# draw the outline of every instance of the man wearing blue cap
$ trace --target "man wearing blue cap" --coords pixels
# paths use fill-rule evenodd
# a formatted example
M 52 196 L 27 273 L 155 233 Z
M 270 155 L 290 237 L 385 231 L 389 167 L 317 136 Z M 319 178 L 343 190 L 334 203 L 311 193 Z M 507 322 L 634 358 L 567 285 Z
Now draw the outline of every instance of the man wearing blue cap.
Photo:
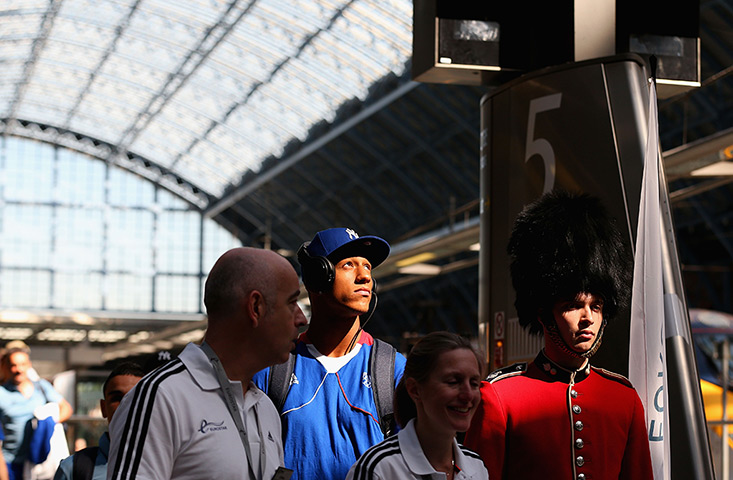
M 374 338 L 362 329 L 376 306 L 372 270 L 387 258 L 391 249 L 386 241 L 376 236 L 360 236 L 350 228 L 332 228 L 318 232 L 312 240 L 303 244 L 297 254 L 302 270 L 302 277 L 310 298 L 312 314 L 307 332 L 302 334 L 289 361 L 258 373 L 253 380 L 259 387 L 267 392 L 281 413 L 285 459 L 285 466 L 294 470 L 293 479 L 343 479 L 351 466 L 362 453 L 394 431 L 392 417 L 392 391 L 404 372 L 405 358 L 389 345 Z

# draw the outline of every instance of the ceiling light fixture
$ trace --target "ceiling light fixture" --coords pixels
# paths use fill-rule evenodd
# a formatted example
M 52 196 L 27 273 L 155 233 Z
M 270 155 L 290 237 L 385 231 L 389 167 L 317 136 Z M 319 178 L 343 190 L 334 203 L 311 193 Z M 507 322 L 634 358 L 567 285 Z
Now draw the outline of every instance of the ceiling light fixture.
M 692 171 L 690 174 L 692 176 L 733 176 L 733 162 L 727 161 L 721 161 L 700 168 Z
M 395 264 L 398 268 L 425 262 L 432 260 L 436 258 L 435 254 L 431 252 L 423 252 L 401 260 L 395 262 Z
M 440 266 L 424 263 L 419 263 L 403 267 L 398 268 L 398 272 L 402 274 L 419 275 L 428 275 L 432 276 L 440 274 L 441 270 Z

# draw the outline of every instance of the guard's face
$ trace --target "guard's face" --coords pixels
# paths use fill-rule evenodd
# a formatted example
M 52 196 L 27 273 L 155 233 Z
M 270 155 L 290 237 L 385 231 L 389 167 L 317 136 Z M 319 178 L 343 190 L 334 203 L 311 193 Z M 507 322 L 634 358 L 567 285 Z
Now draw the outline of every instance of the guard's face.
M 428 425 L 431 432 L 440 437 L 452 437 L 457 432 L 464 432 L 469 428 L 472 417 L 480 401 L 480 393 L 479 389 L 481 381 L 480 371 L 476 357 L 470 349 L 460 348 L 442 353 L 437 359 L 435 368 L 425 382 L 419 385 L 413 378 L 406 379 L 408 392 L 416 403 L 418 415 L 418 422 L 422 425 Z
M 332 293 L 335 300 L 358 314 L 362 314 L 368 311 L 372 293 L 372 289 L 373 283 L 371 273 L 372 268 L 370 262 L 365 257 L 348 257 L 341 260 L 334 265 L 335 274 Z
M 603 320 L 603 301 L 600 297 L 587 293 L 580 293 L 573 299 L 556 302 L 553 308 L 553 315 L 558 327 L 558 332 L 568 346 L 577 352 L 582 353 L 590 350 L 597 336 Z
M 139 381 L 141 377 L 130 375 L 117 375 L 109 380 L 106 390 L 104 393 L 104 399 L 100 400 L 100 407 L 103 417 L 106 418 L 108 423 L 112 421 L 113 415 L 123 398 Z

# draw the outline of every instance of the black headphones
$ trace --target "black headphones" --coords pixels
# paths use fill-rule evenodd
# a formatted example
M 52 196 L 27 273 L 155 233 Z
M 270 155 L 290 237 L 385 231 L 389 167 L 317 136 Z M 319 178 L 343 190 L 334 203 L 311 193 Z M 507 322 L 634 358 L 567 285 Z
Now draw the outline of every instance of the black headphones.
M 307 289 L 313 291 L 320 293 L 330 291 L 335 278 L 334 264 L 327 258 L 322 256 L 311 256 L 307 249 L 310 242 L 306 242 L 302 244 L 297 253 L 297 257 L 301 267 L 302 276 L 303 282 Z
M 335 278 L 335 269 L 333 264 L 327 257 L 321 256 L 313 256 L 308 252 L 307 248 L 311 242 L 304 242 L 297 252 L 297 257 L 300 264 L 303 282 L 308 290 L 320 293 L 330 292 Z M 376 281 L 372 276 L 372 293 L 376 294 Z

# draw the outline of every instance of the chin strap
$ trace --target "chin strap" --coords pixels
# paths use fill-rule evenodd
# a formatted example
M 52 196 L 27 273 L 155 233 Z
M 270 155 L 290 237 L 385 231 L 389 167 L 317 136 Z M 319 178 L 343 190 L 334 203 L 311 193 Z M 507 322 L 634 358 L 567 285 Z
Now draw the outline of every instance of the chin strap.
M 568 345 L 559 333 L 557 325 L 553 318 L 549 322 L 541 318 L 542 322 L 547 334 L 553 343 L 566 354 L 579 358 L 590 358 L 596 353 L 602 342 L 603 333 L 607 323 L 606 319 L 604 318 L 597 334 L 595 340 L 590 349 L 584 352 L 577 352 Z

